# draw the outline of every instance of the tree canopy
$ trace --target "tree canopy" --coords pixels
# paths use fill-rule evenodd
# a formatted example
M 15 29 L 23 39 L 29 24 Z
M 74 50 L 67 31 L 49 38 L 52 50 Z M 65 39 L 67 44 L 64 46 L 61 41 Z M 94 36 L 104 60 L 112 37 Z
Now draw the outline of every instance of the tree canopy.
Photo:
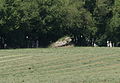
M 91 46 L 95 43 L 99 46 L 107 46 L 107 41 L 111 41 L 116 45 L 114 46 L 119 46 L 120 44 L 120 36 L 119 38 L 120 32 L 120 0 L 0 0 L 0 48 L 17 48 L 38 47 L 46 47 L 53 42 L 54 42 L 58 39 L 65 36 L 69 36 L 73 39 L 72 41 L 75 45 L 82 46 Z

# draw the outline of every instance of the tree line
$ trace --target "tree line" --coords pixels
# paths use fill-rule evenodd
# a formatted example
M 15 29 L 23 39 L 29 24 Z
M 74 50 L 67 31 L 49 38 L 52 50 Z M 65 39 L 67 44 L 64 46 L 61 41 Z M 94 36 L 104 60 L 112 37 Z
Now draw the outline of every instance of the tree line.
M 107 46 L 107 41 L 109 41 L 116 46 L 120 46 L 120 0 L 0 0 L 0 48 L 21 48 L 42 47 L 46 47 L 60 38 L 66 36 L 70 36 L 72 39 L 72 41 L 75 45 L 80 46 L 92 46 L 95 44 L 99 46 Z

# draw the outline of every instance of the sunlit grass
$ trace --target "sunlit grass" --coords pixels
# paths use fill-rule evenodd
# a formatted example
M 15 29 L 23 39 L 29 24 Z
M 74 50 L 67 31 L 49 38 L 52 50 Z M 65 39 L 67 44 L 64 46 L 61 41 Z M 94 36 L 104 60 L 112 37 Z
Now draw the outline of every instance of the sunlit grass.
M 29 49 L 18 49 L 4 50 L 0 50 L 0 83 L 120 83 L 120 48 L 112 48 L 86 47 L 72 47 L 70 48 L 49 48 Z

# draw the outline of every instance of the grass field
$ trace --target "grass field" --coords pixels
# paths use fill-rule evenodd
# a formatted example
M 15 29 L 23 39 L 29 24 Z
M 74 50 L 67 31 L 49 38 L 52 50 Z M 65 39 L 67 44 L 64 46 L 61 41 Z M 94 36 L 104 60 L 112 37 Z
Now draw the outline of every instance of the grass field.
M 29 49 L 22 49 L 0 50 L 0 83 L 120 83 L 120 48 L 102 48 L 94 47 L 96 48 L 88 47 L 78 47 L 74 48 L 70 47 L 72 48 L 49 48 Z

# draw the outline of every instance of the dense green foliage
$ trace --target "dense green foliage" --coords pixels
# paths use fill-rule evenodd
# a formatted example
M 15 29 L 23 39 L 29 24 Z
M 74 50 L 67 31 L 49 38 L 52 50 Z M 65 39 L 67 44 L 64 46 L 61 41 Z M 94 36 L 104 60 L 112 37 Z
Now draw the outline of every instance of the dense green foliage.
M 47 46 L 61 37 L 65 36 L 69 36 L 73 38 L 73 42 L 75 45 L 84 46 L 91 46 L 95 43 L 100 46 L 106 46 L 106 42 L 109 41 L 114 42 L 115 46 L 119 46 L 120 39 L 119 34 L 120 36 L 120 0 L 0 0 L 0 48 L 6 48 L 4 47 L 11 48 L 15 48 L 36 47 Z

